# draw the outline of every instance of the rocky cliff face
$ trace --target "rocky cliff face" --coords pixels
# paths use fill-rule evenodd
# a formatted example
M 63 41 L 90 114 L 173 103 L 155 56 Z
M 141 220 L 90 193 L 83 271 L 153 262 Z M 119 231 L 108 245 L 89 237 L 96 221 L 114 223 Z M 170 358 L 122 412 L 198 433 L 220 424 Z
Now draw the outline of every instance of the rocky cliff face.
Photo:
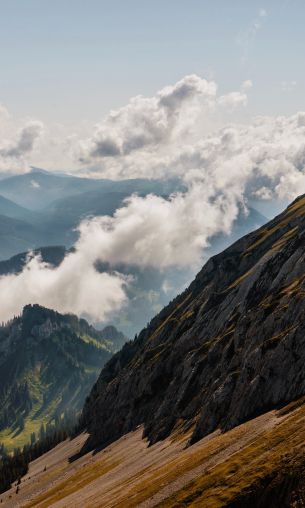
M 141 424 L 145 425 L 145 434 L 152 443 L 167 436 L 175 426 L 195 425 L 191 441 L 195 441 L 219 427 L 226 430 L 268 409 L 292 400 L 305 393 L 305 268 L 305 197 L 300 197 L 280 215 L 265 226 L 238 241 L 222 253 L 210 259 L 187 290 L 162 311 L 139 336 L 135 341 L 128 344 L 105 365 L 86 403 L 83 412 L 83 423 L 90 433 L 88 446 L 97 446 L 116 439 Z

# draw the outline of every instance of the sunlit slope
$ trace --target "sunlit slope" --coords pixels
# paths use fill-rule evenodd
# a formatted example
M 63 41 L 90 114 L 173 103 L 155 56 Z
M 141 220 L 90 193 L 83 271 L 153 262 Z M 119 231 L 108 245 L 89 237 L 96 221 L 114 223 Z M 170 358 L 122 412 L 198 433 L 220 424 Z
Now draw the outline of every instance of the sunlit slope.
M 32 463 L 28 473 L 21 483 L 19 493 L 15 494 L 16 487 L 1 496 L 5 507 L 21 506 L 26 507 L 104 508 L 163 507 L 193 506 L 215 508 L 226 506 L 266 508 L 284 506 L 303 506 L 295 502 L 303 499 L 305 450 L 303 430 L 305 418 L 305 407 L 301 401 L 276 412 L 272 411 L 222 434 L 217 431 L 190 447 L 186 446 L 191 431 L 184 433 L 178 428 L 166 439 L 148 448 L 147 440 L 141 440 L 142 428 L 132 432 L 96 454 L 91 453 L 71 461 L 71 457 L 76 456 L 87 436 L 81 435 L 75 439 L 61 444 Z

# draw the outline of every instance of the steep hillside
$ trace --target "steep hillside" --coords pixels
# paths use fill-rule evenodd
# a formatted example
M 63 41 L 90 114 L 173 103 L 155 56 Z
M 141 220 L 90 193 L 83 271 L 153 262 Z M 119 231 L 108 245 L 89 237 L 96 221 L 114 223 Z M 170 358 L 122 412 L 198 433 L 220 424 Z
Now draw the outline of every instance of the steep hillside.
M 193 443 L 218 428 L 225 430 L 281 404 L 291 401 L 305 393 L 305 375 L 303 367 L 305 359 L 304 317 L 305 305 L 305 197 L 301 197 L 270 223 L 240 240 L 220 254 L 210 259 L 187 290 L 163 310 L 138 337 L 134 342 L 126 344 L 106 365 L 86 402 L 83 413 L 83 424 L 90 434 L 88 447 L 99 446 L 115 440 L 143 423 L 145 435 L 152 444 L 168 436 L 177 425 L 194 425 L 190 439 Z
M 217 431 L 191 446 L 186 446 L 192 430 L 183 433 L 179 427 L 171 436 L 151 446 L 142 437 L 143 428 L 138 428 L 102 450 L 79 457 L 78 451 L 87 438 L 83 433 L 73 440 L 62 443 L 30 464 L 29 470 L 19 484 L 0 496 L 3 508 L 14 508 L 18 506 L 25 508 L 90 508 L 170 508 L 187 507 L 210 508 L 303 508 L 305 496 L 304 468 L 305 464 L 304 427 L 305 410 L 304 400 L 277 411 L 271 411 L 245 423 L 223 434 Z
M 122 342 L 122 335 L 114 329 L 109 329 L 109 337 L 106 329 L 101 332 L 97 331 L 84 320 L 72 315 L 63 315 L 36 305 L 25 307 L 21 316 L 0 327 L 0 441 L 9 447 L 21 445 L 30 440 L 30 435 L 34 432 L 38 433 L 42 423 L 46 425 L 65 412 L 76 413 L 80 410 L 89 391 L 103 365 Z

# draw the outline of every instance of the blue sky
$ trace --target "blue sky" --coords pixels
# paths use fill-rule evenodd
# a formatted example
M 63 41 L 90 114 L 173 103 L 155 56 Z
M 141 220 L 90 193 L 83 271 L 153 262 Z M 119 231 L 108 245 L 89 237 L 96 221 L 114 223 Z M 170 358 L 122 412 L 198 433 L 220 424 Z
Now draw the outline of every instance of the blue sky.
M 240 0 L 231 1 L 179 0 L 155 1 L 135 0 L 108 1 L 98 0 L 0 0 L 0 64 L 2 71 L 0 77 L 0 100 L 14 116 L 36 116 L 43 121 L 55 121 L 71 124 L 82 120 L 97 121 L 112 108 L 124 105 L 135 94 L 152 95 L 166 84 L 174 83 L 186 74 L 195 73 L 201 76 L 215 79 L 222 91 L 236 90 L 244 79 L 251 79 L 253 83 L 247 114 L 289 114 L 304 108 L 303 91 L 305 83 L 304 68 L 305 41 L 304 28 L 305 2 L 301 0 L 254 1 Z M 265 10 L 266 16 L 258 15 Z M 258 21 L 260 26 L 253 29 Z

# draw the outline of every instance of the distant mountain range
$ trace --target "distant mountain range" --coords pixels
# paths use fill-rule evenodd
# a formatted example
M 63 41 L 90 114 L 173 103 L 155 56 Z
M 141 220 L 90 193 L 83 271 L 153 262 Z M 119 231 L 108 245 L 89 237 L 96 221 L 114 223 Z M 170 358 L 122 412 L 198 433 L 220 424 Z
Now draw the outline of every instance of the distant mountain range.
M 125 342 L 126 338 L 113 327 L 108 327 L 101 331 L 97 331 L 84 320 L 72 315 L 63 315 L 36 305 L 27 305 L 20 316 L 15 318 L 8 323 L 0 326 L 0 441 L 8 448 L 22 445 L 30 441 L 32 432 L 38 433 L 42 424 L 46 425 L 61 417 L 63 413 L 76 413 L 81 409 L 85 399 L 101 368 Z
M 55 174 L 35 168 L 30 173 L 9 177 L 0 181 L 0 274 L 20 271 L 25 261 L 27 251 L 35 249 L 41 252 L 44 260 L 56 266 L 61 262 L 65 254 L 65 250 L 70 248 L 77 239 L 76 227 L 82 219 L 89 216 L 112 215 L 118 207 L 122 206 L 124 199 L 134 193 L 144 196 L 151 193 L 166 197 L 175 191 L 184 189 L 179 180 L 164 181 L 139 179 L 121 181 L 99 180 L 80 178 L 62 174 Z M 189 270 L 172 269 L 162 274 L 156 269 L 151 268 L 139 269 L 135 267 L 119 266 L 121 272 L 133 275 L 136 282 L 128 290 L 129 303 L 115 319 L 114 324 L 132 338 L 178 291 L 189 283 L 194 274 Z M 267 219 L 255 209 L 250 207 L 247 213 L 241 208 L 230 235 L 217 235 L 211 239 L 211 246 L 206 252 L 207 257 L 218 252 L 243 235 L 265 223 Z M 168 281 L 168 289 L 164 291 L 164 276 Z M 100 268 L 107 269 L 106 264 Z
M 177 180 L 165 181 L 139 179 L 122 181 L 99 180 L 54 174 L 40 170 L 34 170 L 29 173 L 10 177 L 0 180 L 0 261 L 28 249 L 34 249 L 44 245 L 64 245 L 69 248 L 77 239 L 76 227 L 82 219 L 89 216 L 106 215 L 112 215 L 117 208 L 121 206 L 125 198 L 134 193 L 144 196 L 150 193 L 167 196 L 175 190 L 183 188 Z
M 114 181 L 107 179 L 96 179 L 77 177 L 34 169 L 29 173 L 13 176 L 0 180 L 0 195 L 18 204 L 19 206 L 34 210 L 40 211 L 49 206 L 52 202 L 91 191 L 97 191 L 103 194 L 111 192 L 129 195 L 135 192 L 145 195 L 149 193 L 162 194 L 168 195 L 172 191 L 182 187 L 180 180 L 174 179 L 165 181 L 144 179 L 133 179 Z

